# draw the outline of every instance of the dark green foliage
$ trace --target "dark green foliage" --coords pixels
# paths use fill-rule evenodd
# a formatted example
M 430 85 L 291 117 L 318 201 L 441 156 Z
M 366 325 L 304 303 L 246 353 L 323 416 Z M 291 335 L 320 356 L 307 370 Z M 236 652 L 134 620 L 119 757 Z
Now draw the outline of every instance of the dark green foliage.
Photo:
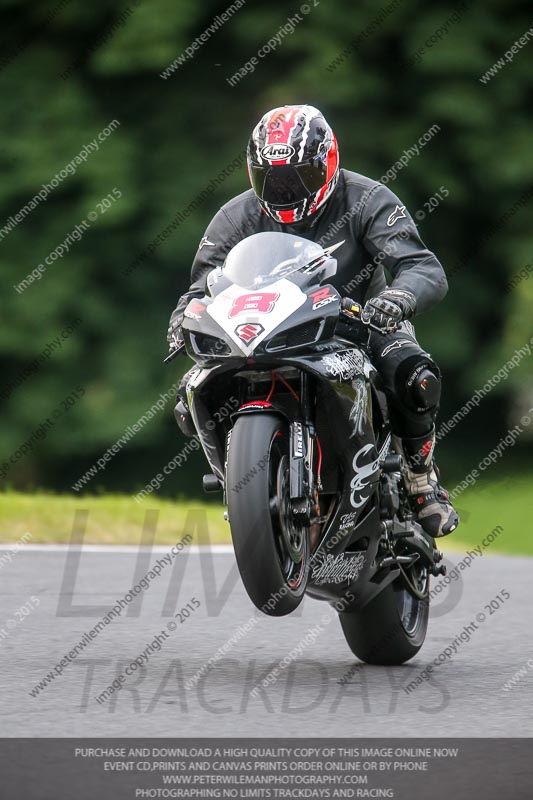
M 66 490 L 176 379 L 186 364 L 164 368 L 166 323 L 176 299 L 188 284 L 190 264 L 206 224 L 224 201 L 248 187 L 245 167 L 232 173 L 184 222 L 129 274 L 124 274 L 162 230 L 242 151 L 255 120 L 271 105 L 307 101 L 321 108 L 338 134 L 342 165 L 378 178 L 435 123 L 442 130 L 389 184 L 414 213 L 444 185 L 450 196 L 420 222 L 421 235 L 450 271 L 450 293 L 440 308 L 418 321 L 419 336 L 443 368 L 447 386 L 441 418 L 447 419 L 532 336 L 533 275 L 513 280 L 533 260 L 531 222 L 533 171 L 530 106 L 526 101 L 532 82 L 533 38 L 485 84 L 478 79 L 532 26 L 527 4 L 516 0 L 447 4 L 412 0 L 348 3 L 337 0 L 309 0 L 309 12 L 253 70 L 232 87 L 226 82 L 299 12 L 298 4 L 246 2 L 166 80 L 159 75 L 229 6 L 225 3 L 160 0 L 79 3 L 71 0 L 34 4 L 3 0 L 0 4 L 1 53 L 0 228 L 114 119 L 121 123 L 91 155 L 10 232 L 0 236 L 0 266 L 3 283 L 1 334 L 2 386 L 18 381 L 22 372 L 74 318 L 82 321 L 45 364 L 2 399 L 1 461 L 5 461 L 79 384 L 86 392 L 8 472 L 6 482 L 21 488 L 36 485 Z M 460 478 L 533 403 L 533 359 L 527 355 L 440 446 L 446 462 Z M 169 404 L 88 487 L 138 489 L 182 447 Z M 14 290 L 115 187 L 122 195 L 22 294 Z M 201 455 L 192 456 L 191 466 L 166 481 L 163 492 L 192 491 L 202 466 Z M 514 449 L 524 453 L 533 424 Z

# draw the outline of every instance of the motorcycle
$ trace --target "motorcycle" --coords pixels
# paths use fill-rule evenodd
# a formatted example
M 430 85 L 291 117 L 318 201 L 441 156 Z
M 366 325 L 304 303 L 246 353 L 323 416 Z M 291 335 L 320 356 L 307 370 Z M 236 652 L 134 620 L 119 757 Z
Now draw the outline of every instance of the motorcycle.
M 185 352 L 196 362 L 186 385 L 188 405 L 211 472 L 202 479 L 205 491 L 222 491 L 237 563 L 245 589 L 254 605 L 268 615 L 279 616 L 294 612 L 306 594 L 336 607 L 346 641 L 356 657 L 371 664 L 400 664 L 415 656 L 424 642 L 428 624 L 430 575 L 446 574 L 436 542 L 412 519 L 402 476 L 404 468 L 402 456 L 393 449 L 386 399 L 377 373 L 370 361 L 366 347 L 372 326 L 357 303 L 341 296 L 330 282 L 338 267 L 332 252 L 343 243 L 324 248 L 299 236 L 282 233 L 258 233 L 239 242 L 229 253 L 223 266 L 209 273 L 205 297 L 192 299 L 184 311 L 183 342 L 166 360 Z

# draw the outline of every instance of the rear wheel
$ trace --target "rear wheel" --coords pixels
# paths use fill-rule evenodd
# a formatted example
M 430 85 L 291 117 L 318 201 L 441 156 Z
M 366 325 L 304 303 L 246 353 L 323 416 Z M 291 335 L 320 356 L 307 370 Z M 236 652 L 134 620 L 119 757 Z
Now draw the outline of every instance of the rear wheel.
M 390 584 L 362 609 L 341 613 L 340 620 L 343 632 L 350 649 L 361 660 L 370 664 L 383 665 L 396 665 L 404 663 L 416 655 L 422 646 L 426 636 L 429 614 L 429 577 L 425 567 L 417 567 L 409 571 L 409 579 L 415 586 L 418 596 L 408 589 L 401 576 Z
M 254 605 L 265 613 L 274 616 L 281 616 L 292 612 L 302 601 L 306 587 L 309 556 L 308 530 L 301 522 L 296 524 L 292 513 L 289 491 L 289 439 L 287 423 L 276 415 L 264 413 L 242 415 L 237 420 L 231 434 L 226 475 L 226 487 L 229 518 L 235 555 L 244 586 Z

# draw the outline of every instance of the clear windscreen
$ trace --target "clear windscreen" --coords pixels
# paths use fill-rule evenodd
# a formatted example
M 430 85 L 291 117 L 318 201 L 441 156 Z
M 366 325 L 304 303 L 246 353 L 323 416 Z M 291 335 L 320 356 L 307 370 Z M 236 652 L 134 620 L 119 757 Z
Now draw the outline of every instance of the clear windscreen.
M 238 243 L 228 254 L 223 269 L 223 275 L 233 283 L 247 289 L 256 289 L 275 282 L 283 278 L 288 278 L 301 285 L 302 271 L 308 266 L 310 272 L 304 276 L 305 282 L 316 283 L 336 273 L 336 260 L 328 256 L 320 245 L 305 238 L 282 232 L 263 232 L 251 236 Z

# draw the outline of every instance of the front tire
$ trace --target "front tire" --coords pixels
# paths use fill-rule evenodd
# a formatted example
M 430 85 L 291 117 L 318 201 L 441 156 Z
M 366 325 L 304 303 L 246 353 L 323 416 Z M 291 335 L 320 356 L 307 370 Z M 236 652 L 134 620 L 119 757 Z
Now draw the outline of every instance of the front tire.
M 226 489 L 229 518 L 235 555 L 243 583 L 250 598 L 256 607 L 271 616 L 281 616 L 291 613 L 302 601 L 306 587 L 309 557 L 308 529 L 302 525 L 296 526 L 291 515 L 288 481 L 289 459 L 289 435 L 287 422 L 273 414 L 262 412 L 258 414 L 247 414 L 238 418 L 232 430 L 228 453 L 226 476 Z

